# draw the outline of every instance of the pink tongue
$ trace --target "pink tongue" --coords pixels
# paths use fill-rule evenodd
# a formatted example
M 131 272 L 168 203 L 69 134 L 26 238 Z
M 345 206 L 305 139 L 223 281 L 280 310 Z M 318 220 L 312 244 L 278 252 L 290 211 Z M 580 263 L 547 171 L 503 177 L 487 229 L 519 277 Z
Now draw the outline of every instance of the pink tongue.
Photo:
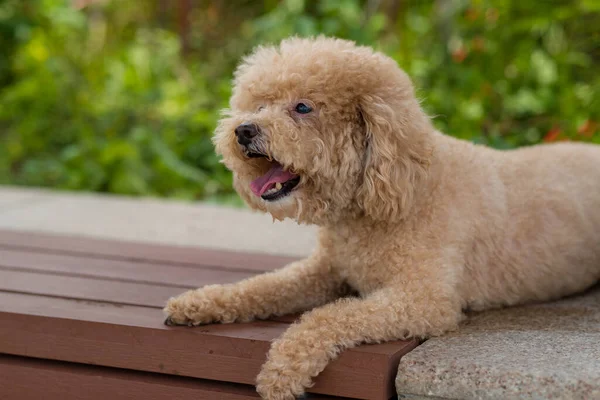
M 265 192 L 273 188 L 276 183 L 283 183 L 298 176 L 288 171 L 283 171 L 283 166 L 277 163 L 274 163 L 269 171 L 264 175 L 254 180 L 250 183 L 250 187 L 253 193 L 258 197 L 262 196 Z

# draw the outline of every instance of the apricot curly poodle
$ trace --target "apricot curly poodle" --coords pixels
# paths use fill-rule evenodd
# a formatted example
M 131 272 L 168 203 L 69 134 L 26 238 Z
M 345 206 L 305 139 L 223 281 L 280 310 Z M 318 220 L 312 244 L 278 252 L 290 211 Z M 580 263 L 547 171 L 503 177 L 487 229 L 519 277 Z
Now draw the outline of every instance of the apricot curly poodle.
M 291 218 L 320 227 L 318 246 L 309 258 L 235 284 L 207 286 L 170 299 L 165 309 L 168 324 L 229 323 L 305 311 L 302 318 L 273 343 L 256 383 L 261 397 L 271 400 L 293 399 L 311 386 L 311 382 L 342 350 L 365 343 L 412 337 L 431 337 L 457 328 L 465 310 L 478 310 L 553 299 L 584 290 L 600 280 L 600 146 L 569 143 L 536 146 L 510 151 L 498 151 L 438 133 L 420 106 L 409 78 L 389 57 L 349 41 L 322 37 L 309 39 L 291 38 L 274 47 L 259 47 L 237 68 L 230 105 L 218 127 L 213 141 L 226 166 L 233 171 L 235 188 L 251 208 L 272 214 L 275 219 Z M 349 290 L 359 293 L 356 297 L 345 296 Z

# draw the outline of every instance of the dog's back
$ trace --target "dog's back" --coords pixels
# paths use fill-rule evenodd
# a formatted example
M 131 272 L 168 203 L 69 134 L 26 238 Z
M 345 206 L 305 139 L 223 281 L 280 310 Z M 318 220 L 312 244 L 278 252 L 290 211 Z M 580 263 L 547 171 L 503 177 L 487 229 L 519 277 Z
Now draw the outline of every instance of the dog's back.
M 474 242 L 480 253 L 471 259 L 471 264 L 485 260 L 485 265 L 471 265 L 471 269 L 478 269 L 487 277 L 480 282 L 478 301 L 472 308 L 480 308 L 556 298 L 586 289 L 600 279 L 600 146 L 571 143 L 534 146 L 517 150 L 492 153 L 497 174 L 502 184 L 502 196 L 496 211 L 503 215 L 491 224 L 482 223 Z

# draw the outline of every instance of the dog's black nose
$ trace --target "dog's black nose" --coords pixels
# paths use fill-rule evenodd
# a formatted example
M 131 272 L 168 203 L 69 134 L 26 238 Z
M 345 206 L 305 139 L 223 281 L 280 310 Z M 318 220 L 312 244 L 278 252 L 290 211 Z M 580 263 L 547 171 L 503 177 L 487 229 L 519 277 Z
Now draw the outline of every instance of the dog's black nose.
M 255 124 L 249 123 L 244 123 L 240 125 L 235 129 L 235 135 L 236 133 L 238 143 L 243 144 L 241 145 L 246 145 L 250 144 L 251 140 L 259 133 L 259 128 Z

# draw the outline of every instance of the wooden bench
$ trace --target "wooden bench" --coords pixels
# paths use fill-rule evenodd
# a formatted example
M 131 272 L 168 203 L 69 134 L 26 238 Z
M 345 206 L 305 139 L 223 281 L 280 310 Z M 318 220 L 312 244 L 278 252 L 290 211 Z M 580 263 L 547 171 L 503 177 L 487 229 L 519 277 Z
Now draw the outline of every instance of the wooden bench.
M 193 328 L 164 326 L 161 308 L 169 297 L 206 284 L 234 282 L 261 272 L 275 269 L 291 261 L 287 257 L 227 252 L 213 250 L 115 241 L 0 230 L 0 399 L 149 399 L 183 398 L 236 400 L 258 398 L 252 385 L 272 340 L 282 334 L 294 318 L 288 317 L 242 324 L 217 324 Z M 394 380 L 400 358 L 417 345 L 416 341 L 399 341 L 375 345 L 364 345 L 345 352 L 319 376 L 309 398 L 328 398 L 332 396 L 366 399 L 387 399 L 395 395 Z

